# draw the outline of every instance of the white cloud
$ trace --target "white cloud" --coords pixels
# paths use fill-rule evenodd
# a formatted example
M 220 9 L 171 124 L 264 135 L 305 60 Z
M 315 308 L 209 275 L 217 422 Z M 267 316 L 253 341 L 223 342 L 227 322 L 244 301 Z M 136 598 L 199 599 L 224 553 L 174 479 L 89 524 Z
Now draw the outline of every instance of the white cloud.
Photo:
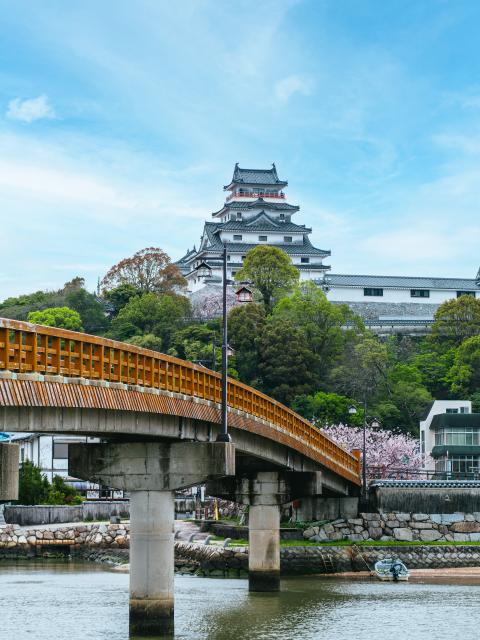
M 277 82 L 275 86 L 275 95 L 280 102 L 287 102 L 294 93 L 299 93 L 306 96 L 311 95 L 313 88 L 313 83 L 312 79 L 306 76 L 294 75 L 290 75 Z
M 23 100 L 19 98 L 15 98 L 9 102 L 8 109 L 6 114 L 8 118 L 28 123 L 42 119 L 51 119 L 55 118 L 55 112 L 46 95 L 41 95 L 35 98 Z

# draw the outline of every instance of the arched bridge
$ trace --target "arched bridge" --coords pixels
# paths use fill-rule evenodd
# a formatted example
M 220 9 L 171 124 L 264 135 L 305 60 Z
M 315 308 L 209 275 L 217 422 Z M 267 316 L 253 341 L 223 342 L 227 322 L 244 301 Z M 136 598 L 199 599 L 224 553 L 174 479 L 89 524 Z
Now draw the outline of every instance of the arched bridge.
M 99 337 L 0 318 L 0 431 L 29 431 L 100 436 L 101 444 L 76 444 L 69 447 L 69 464 L 71 474 L 130 492 L 130 626 L 132 635 L 162 635 L 173 631 L 173 554 L 174 490 L 206 482 L 209 495 L 223 496 L 249 505 L 249 586 L 252 591 L 274 591 L 280 588 L 280 505 L 299 499 L 311 505 L 320 503 L 322 508 L 354 509 L 359 485 L 359 460 L 327 438 L 319 429 L 277 401 L 231 378 L 228 385 L 228 421 L 233 443 L 215 442 L 220 421 L 221 377 L 217 373 L 167 355 Z
M 170 356 L 131 345 L 85 334 L 0 318 L 0 383 L 1 431 L 39 431 L 111 436 L 120 439 L 127 437 L 212 440 L 214 426 L 220 423 L 221 378 L 218 373 Z M 359 485 L 359 461 L 325 436 L 319 429 L 285 406 L 264 394 L 236 380 L 229 378 L 228 390 L 229 424 L 239 454 L 271 461 L 272 465 L 294 470 L 322 469 L 326 483 L 341 493 L 348 493 L 348 485 Z

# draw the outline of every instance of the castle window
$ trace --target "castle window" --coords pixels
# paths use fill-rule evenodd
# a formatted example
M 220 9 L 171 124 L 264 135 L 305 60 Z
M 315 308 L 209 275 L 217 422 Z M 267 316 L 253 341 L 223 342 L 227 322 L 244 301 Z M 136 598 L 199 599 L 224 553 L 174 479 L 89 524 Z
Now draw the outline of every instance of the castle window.
M 240 235 L 234 234 L 233 236 L 233 240 L 236 241 L 242 241 L 242 235 Z
M 290 242 L 294 241 L 292 236 L 284 236 L 284 241 L 285 243 Z
M 230 255 L 227 255 L 227 261 L 230 261 L 231 257 Z
M 268 240 L 268 236 L 264 235 L 259 235 L 258 237 L 259 241 L 266 241 Z
M 364 288 L 364 296 L 369 296 L 382 297 L 383 295 L 383 289 L 381 288 Z
M 241 212 L 237 212 L 236 215 L 236 219 L 241 221 L 242 219 L 242 214 Z
M 279 215 L 279 219 L 282 221 L 285 221 L 285 215 L 284 213 L 280 213 Z
M 457 298 L 461 297 L 461 296 L 465 295 L 473 297 L 477 297 L 476 296 L 474 291 L 457 291 Z
M 422 298 L 426 298 L 430 297 L 430 291 L 425 289 L 411 289 L 410 291 L 411 297 Z
M 309 258 L 307 257 L 302 257 L 300 262 L 304 264 L 309 263 Z

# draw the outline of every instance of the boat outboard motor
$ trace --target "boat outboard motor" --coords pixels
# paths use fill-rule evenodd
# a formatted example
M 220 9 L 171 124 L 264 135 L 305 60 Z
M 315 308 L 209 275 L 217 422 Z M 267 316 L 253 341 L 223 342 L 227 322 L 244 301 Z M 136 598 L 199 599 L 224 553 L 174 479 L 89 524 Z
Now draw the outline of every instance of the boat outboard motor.
M 398 581 L 400 573 L 401 573 L 402 567 L 401 563 L 397 561 L 393 561 L 390 570 L 392 574 L 393 578 L 394 581 Z

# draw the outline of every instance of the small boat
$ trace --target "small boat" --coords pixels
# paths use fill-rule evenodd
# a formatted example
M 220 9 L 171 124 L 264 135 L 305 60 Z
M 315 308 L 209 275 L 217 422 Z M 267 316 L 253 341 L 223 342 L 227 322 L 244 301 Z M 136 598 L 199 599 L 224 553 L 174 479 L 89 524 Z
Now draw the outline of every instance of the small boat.
M 380 560 L 375 563 L 375 574 L 381 581 L 408 581 L 410 574 L 406 566 L 399 559 L 393 558 L 385 558 L 387 559 Z

